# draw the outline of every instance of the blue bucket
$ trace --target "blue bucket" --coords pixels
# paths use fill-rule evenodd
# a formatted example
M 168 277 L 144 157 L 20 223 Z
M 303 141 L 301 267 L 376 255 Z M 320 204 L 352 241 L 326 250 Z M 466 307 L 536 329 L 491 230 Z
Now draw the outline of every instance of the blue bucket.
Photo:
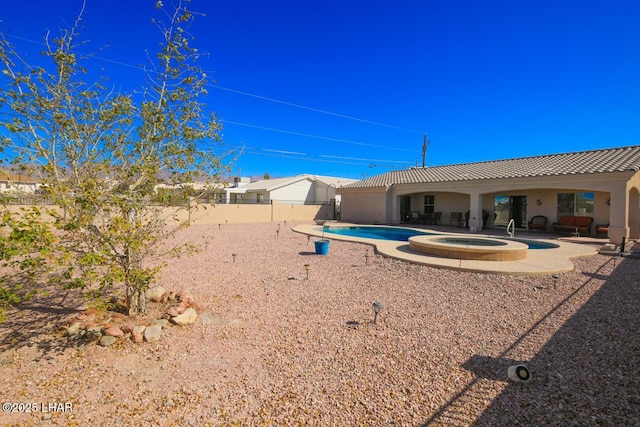
M 318 240 L 314 242 L 315 244 L 315 250 L 316 254 L 327 255 L 329 250 L 329 240 Z

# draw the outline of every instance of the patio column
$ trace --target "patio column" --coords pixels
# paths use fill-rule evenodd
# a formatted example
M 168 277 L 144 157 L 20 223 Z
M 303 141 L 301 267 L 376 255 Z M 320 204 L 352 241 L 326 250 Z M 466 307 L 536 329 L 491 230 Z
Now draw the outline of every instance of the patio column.
M 471 232 L 476 232 L 482 230 L 483 223 L 482 218 L 482 199 L 479 193 L 474 192 L 470 194 L 470 206 L 469 223 L 468 225 Z
M 610 192 L 610 215 L 609 238 L 612 243 L 619 244 L 621 243 L 623 237 L 628 238 L 630 230 L 628 226 L 628 212 L 629 204 L 627 198 L 626 189 L 617 189 Z

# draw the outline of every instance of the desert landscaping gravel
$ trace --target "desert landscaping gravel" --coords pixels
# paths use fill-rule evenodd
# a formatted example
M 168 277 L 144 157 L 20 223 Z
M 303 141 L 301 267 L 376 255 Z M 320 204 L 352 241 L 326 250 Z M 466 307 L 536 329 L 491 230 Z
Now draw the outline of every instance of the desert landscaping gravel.
M 328 256 L 315 255 L 313 240 L 292 231 L 293 223 L 195 225 L 177 235 L 177 241 L 202 242 L 202 252 L 168 260 L 157 284 L 176 292 L 184 289 L 194 297 L 198 316 L 196 323 L 187 326 L 165 325 L 158 343 L 135 343 L 127 335 L 106 348 L 93 341 L 67 339 L 65 331 L 86 306 L 73 291 L 60 291 L 38 297 L 9 312 L 9 319 L 0 326 L 0 397 L 22 412 L 0 412 L 0 425 L 114 426 L 288 426 L 293 425 L 326 426 L 629 426 L 640 425 L 640 260 L 600 255 L 574 259 L 575 270 L 558 276 L 513 276 L 460 272 L 417 265 L 378 256 L 369 245 L 331 240 Z M 531 371 L 531 381 L 523 384 L 508 380 L 508 367 L 524 363 Z M 167 308 L 151 302 L 149 315 L 130 322 L 149 324 Z M 374 324 L 373 301 L 384 305 Z

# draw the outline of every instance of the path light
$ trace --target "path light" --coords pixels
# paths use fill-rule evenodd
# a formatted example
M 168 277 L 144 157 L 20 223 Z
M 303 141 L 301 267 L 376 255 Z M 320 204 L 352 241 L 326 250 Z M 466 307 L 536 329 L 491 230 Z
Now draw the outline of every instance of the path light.
M 278 238 L 279 234 L 279 230 L 280 232 L 279 228 L 277 229 L 276 230 L 276 235 Z
M 221 229 L 221 225 L 219 222 L 218 226 L 219 224 L 219 231 Z
M 307 238 L 307 245 L 310 243 L 311 235 L 308 235 Z
M 368 265 L 369 257 L 369 253 L 368 249 L 367 249 L 364 256 L 365 258 L 365 265 Z
M 236 256 L 237 256 L 234 252 L 232 255 L 233 264 L 234 262 L 235 264 Z
M 377 301 L 376 301 L 371 305 L 373 305 L 374 315 L 374 324 L 378 323 L 377 322 L 377 318 L 379 313 L 383 307 L 383 305 L 381 302 Z
M 508 368 L 508 378 L 514 382 L 523 383 L 527 383 L 531 381 L 531 374 L 527 366 L 520 364 L 522 365 L 513 365 Z
M 225 225 L 228 225 L 228 220 L 225 220 Z
M 310 264 L 305 264 L 304 267 L 306 271 L 306 279 L 309 279 L 309 274 Z
M 553 274 L 552 276 L 554 285 L 553 286 L 554 290 L 555 290 L 557 286 L 557 282 L 559 277 L 558 274 Z

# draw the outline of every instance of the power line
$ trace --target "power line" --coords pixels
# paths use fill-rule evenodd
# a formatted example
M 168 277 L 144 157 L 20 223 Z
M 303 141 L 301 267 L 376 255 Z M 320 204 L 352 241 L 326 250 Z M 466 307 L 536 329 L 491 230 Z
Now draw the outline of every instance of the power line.
M 212 88 L 259 99 L 292 107 L 305 110 L 355 121 L 402 131 L 413 133 L 423 133 L 423 131 L 401 127 L 384 123 L 333 112 L 303 105 L 277 99 L 235 89 L 224 87 L 213 83 L 209 83 L 205 86 Z M 91 58 L 121 66 L 147 72 L 154 72 L 160 74 L 160 72 L 151 70 L 139 65 L 134 65 L 97 56 L 91 56 Z M 7 34 L 6 36 L 12 38 L 39 45 L 46 46 L 45 43 L 14 35 Z
M 223 124 L 230 124 L 264 130 L 305 137 L 325 140 L 350 144 L 364 146 L 389 150 L 393 150 L 409 152 L 413 152 L 416 151 L 402 148 L 379 145 L 361 142 L 342 139 L 315 135 L 273 128 L 227 120 L 222 119 Z
M 370 124 L 413 133 L 424 133 L 421 131 L 400 127 L 379 122 L 360 118 L 328 111 L 293 103 L 259 95 L 224 87 L 219 85 L 210 84 L 207 86 L 217 89 L 260 99 L 284 105 L 319 113 Z

